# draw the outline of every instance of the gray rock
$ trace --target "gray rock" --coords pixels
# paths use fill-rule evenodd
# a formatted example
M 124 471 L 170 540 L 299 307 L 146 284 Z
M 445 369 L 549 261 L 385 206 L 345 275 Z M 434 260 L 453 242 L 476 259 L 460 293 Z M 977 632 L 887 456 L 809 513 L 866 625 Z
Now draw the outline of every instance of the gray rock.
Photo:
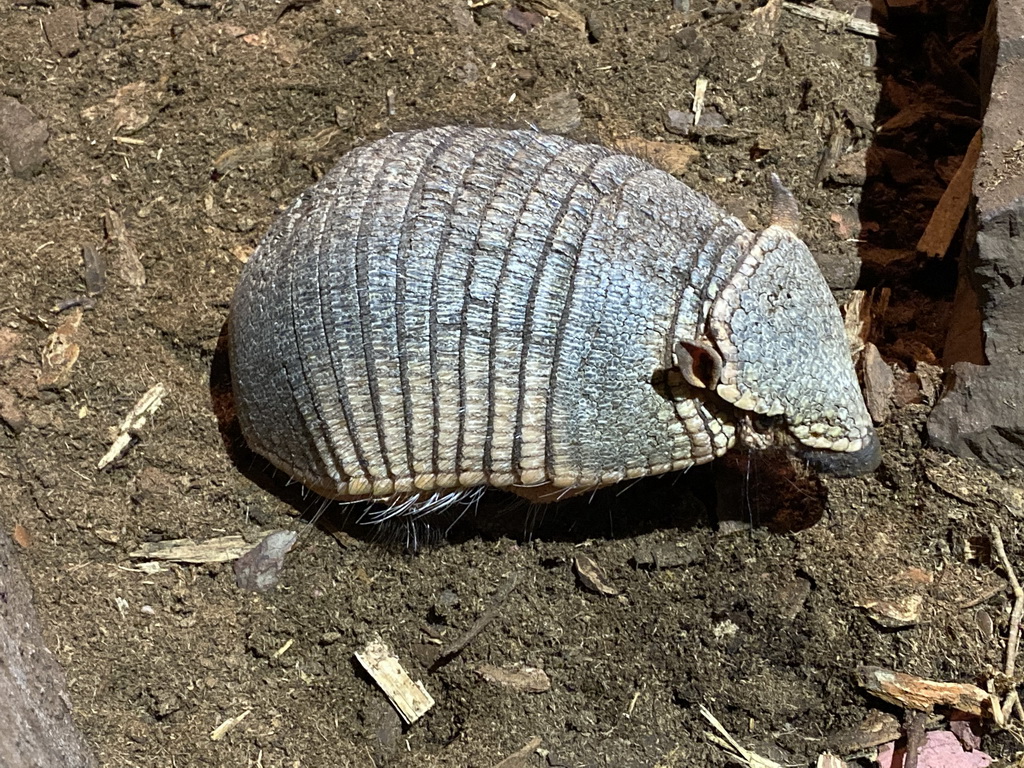
M 70 702 L 66 693 L 64 673 L 45 646 L 37 626 L 28 583 L 16 568 L 10 542 L 5 533 L 0 532 L 0 660 L 0 764 L 5 768 L 87 768 L 96 764 L 88 748 L 72 722 Z
M 579 101 L 575 94 L 565 91 L 560 91 L 545 97 L 538 102 L 535 109 L 535 118 L 537 127 L 543 131 L 559 134 L 569 133 L 579 127 L 582 117 Z
M 1024 169 L 1017 160 L 1021 138 L 1019 118 L 1024 106 L 1024 9 L 1016 0 L 998 0 L 992 5 L 983 52 L 982 72 L 992 79 L 989 92 L 1000 95 L 989 104 L 984 120 L 983 146 L 973 181 L 977 204 L 966 239 L 971 245 L 962 264 L 953 322 L 947 339 L 945 364 L 952 369 L 946 392 L 929 418 L 928 433 L 933 444 L 961 456 L 973 456 L 1000 472 L 1024 467 L 1024 252 Z
M 8 168 L 12 175 L 19 178 L 29 178 L 39 173 L 50 158 L 46 145 L 49 137 L 49 133 L 46 123 L 38 118 L 26 107 L 12 97 L 0 96 L 0 162 Z

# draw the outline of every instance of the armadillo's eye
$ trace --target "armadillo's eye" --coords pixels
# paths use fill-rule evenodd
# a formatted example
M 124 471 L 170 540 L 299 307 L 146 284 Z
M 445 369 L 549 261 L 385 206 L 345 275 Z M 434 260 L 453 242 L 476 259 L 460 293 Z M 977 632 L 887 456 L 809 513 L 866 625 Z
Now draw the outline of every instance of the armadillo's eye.
M 764 434 L 770 433 L 782 429 L 784 425 L 779 417 L 775 416 L 769 416 L 761 414 L 751 414 L 751 424 L 754 430 L 759 433 Z

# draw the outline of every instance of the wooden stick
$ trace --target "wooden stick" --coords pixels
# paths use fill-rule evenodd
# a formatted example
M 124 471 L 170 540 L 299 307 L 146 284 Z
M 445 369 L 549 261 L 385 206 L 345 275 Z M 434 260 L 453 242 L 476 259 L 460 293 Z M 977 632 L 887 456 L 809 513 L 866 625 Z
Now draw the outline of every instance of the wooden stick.
M 931 257 L 945 257 L 970 201 L 975 167 L 979 158 L 982 142 L 982 132 L 980 128 L 970 143 L 962 161 L 935 208 L 923 234 L 917 245 L 917 250 Z
M 1024 614 L 1024 592 L 1006 553 L 999 529 L 994 524 L 991 530 L 993 546 L 1009 579 L 1015 598 L 1011 613 L 1004 671 L 1005 676 L 1009 679 L 1014 678 L 1016 660 L 1019 642 L 1021 621 Z
M 496 618 L 504 602 L 515 588 L 517 579 L 514 573 L 507 578 L 505 583 L 493 599 L 491 604 L 470 628 L 459 638 L 441 650 L 436 661 L 431 666 L 430 671 L 435 671 L 448 662 L 458 654 Z

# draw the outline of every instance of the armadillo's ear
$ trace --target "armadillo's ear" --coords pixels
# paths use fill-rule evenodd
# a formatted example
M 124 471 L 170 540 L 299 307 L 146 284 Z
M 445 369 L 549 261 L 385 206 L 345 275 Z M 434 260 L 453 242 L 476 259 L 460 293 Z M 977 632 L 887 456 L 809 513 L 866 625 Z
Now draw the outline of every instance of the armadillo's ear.
M 722 359 L 718 352 L 708 343 L 704 341 L 678 341 L 675 346 L 675 363 L 685 381 L 695 388 L 702 389 L 714 390 L 720 381 L 722 369 Z
M 772 206 L 771 225 L 780 226 L 798 236 L 800 225 L 800 216 L 798 204 L 791 191 L 784 186 L 778 176 L 774 172 L 769 175 L 769 180 L 772 191 Z

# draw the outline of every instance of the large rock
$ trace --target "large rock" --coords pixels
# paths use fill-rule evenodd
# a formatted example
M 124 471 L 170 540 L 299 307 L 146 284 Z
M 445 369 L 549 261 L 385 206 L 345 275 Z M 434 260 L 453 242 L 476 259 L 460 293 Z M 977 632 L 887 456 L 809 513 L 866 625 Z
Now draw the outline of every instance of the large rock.
M 993 0 L 988 21 L 982 61 L 982 85 L 989 98 L 984 120 L 982 150 L 972 186 L 978 202 L 971 218 L 967 242 L 972 245 L 962 263 L 953 321 L 947 342 L 944 363 L 952 369 L 946 393 L 929 418 L 928 433 L 933 444 L 964 457 L 976 457 L 997 471 L 1024 470 L 1024 120 L 1024 5 L 1018 0 Z
M 28 583 L 18 571 L 12 559 L 12 548 L 6 533 L 0 530 L 0 766 L 7 768 L 89 768 L 96 765 L 83 740 L 73 725 L 63 672 L 44 644 L 37 627 Z
M 46 146 L 49 136 L 49 130 L 45 122 L 39 119 L 26 107 L 12 97 L 0 96 L 0 168 L 6 167 L 13 176 L 20 178 L 30 178 L 40 172 L 45 164 L 51 160 Z

